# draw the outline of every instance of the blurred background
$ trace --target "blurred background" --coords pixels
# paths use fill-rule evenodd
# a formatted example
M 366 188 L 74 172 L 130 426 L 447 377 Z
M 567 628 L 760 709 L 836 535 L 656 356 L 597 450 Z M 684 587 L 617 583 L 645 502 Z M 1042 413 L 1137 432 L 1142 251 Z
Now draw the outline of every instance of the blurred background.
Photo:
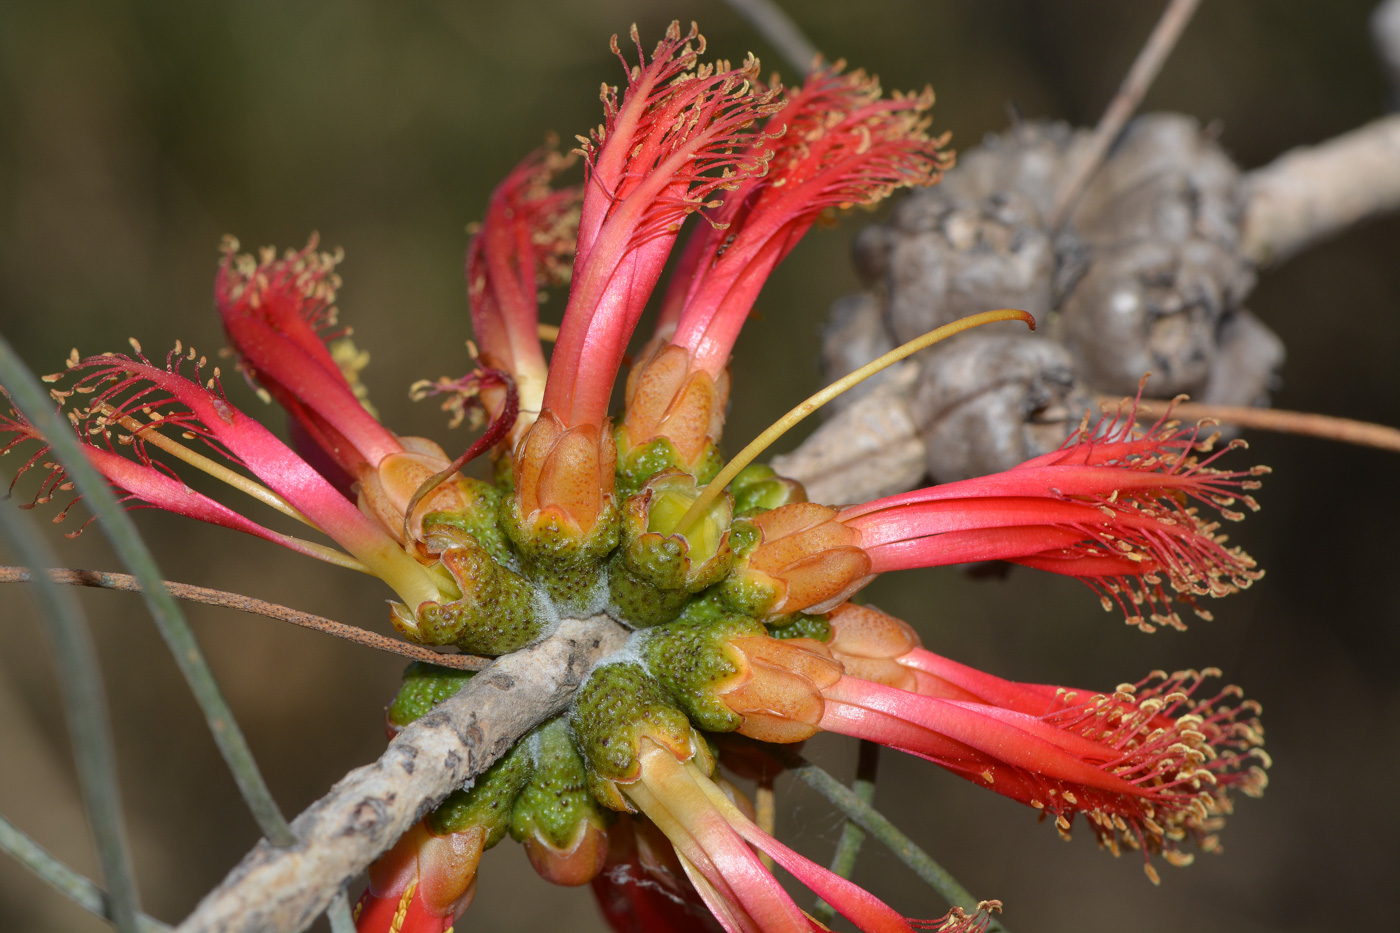
M 621 78 L 607 38 L 636 20 L 648 47 L 672 18 L 699 20 L 713 55 L 738 59 L 750 49 L 794 83 L 797 76 L 719 0 L 517 0 L 511 3 L 54 3 L 0 5 L 0 328 L 39 372 L 57 371 L 72 345 L 93 354 L 138 338 L 152 355 L 178 338 L 211 355 L 223 342 L 210 297 L 220 235 L 233 232 L 245 245 L 300 246 L 312 230 L 346 251 L 340 309 L 374 359 L 364 377 L 385 420 L 399 433 L 432 436 L 454 451 L 470 440 L 431 405 L 408 402 L 409 382 L 465 371 L 468 330 L 461 264 L 467 233 L 496 180 L 551 129 L 566 140 L 599 122 L 598 83 Z M 916 760 L 885 755 L 876 803 L 978 896 L 1003 898 L 1011 930 L 1294 930 L 1391 925 L 1400 860 L 1400 693 L 1395 672 L 1400 635 L 1391 578 L 1400 560 L 1400 488 L 1395 455 L 1298 438 L 1253 435 L 1250 458 L 1273 466 L 1259 513 L 1233 532 L 1269 575 L 1184 634 L 1130 630 L 1078 584 L 1017 571 L 1004 581 L 971 581 L 955 570 L 915 572 L 877 581 L 869 599 L 915 623 L 930 648 L 1009 678 L 1107 688 L 1156 668 L 1217 665 L 1263 704 L 1274 766 L 1265 799 L 1241 801 L 1223 836 L 1224 850 L 1149 885 L 1135 856 L 1115 861 L 1082 831 L 1067 845 L 1023 808 Z M 1156 19 L 1161 3 L 880 0 L 810 0 L 786 5 L 823 52 L 879 73 L 888 88 L 936 88 L 935 125 L 963 149 L 1007 125 L 1009 110 L 1093 125 Z M 1144 103 L 1220 123 L 1222 144 L 1248 169 L 1382 114 L 1388 92 L 1365 29 L 1371 2 L 1206 2 Z M 145 910 L 166 921 L 180 920 L 258 838 L 174 665 L 134 595 L 83 592 L 104 661 Z M 398 659 L 256 617 L 191 605 L 189 613 L 284 812 L 293 815 L 383 748 L 382 714 L 403 666 Z M 1277 405 L 1400 425 L 1400 218 L 1358 229 L 1262 275 L 1248 306 L 1288 343 Z M 52 664 L 27 594 L 16 585 L 0 593 L 0 811 L 85 874 L 96 873 L 74 779 Z M 818 386 L 819 327 L 831 302 L 858 285 L 847 255 L 868 214 L 812 235 L 772 278 L 736 354 L 729 445 L 734 448 Z M 148 511 L 137 516 L 169 579 L 234 590 L 387 632 L 386 593 L 376 581 L 285 555 L 271 545 Z M 457 929 L 599 929 L 588 892 L 553 888 L 534 877 L 517 846 L 507 841 L 484 859 L 478 899 Z M 0 857 L 0 930 L 101 929 L 12 862 Z M 827 861 L 840 824 L 824 801 L 780 783 L 780 835 L 813 859 Z M 875 843 L 867 843 L 855 878 L 911 916 L 938 916 L 945 907 Z M 96 528 L 73 542 L 52 536 L 69 566 L 120 570 Z M 844 779 L 854 767 L 849 743 L 819 740 L 810 752 Z M 259 410 L 241 380 L 228 380 L 235 402 Z

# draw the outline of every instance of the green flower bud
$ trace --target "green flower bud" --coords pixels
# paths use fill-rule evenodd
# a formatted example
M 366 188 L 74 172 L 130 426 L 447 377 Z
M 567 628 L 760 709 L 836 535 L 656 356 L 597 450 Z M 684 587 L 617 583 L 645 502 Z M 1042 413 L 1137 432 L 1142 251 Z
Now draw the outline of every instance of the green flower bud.
M 615 505 L 607 500 L 591 530 L 581 534 L 556 517 L 542 517 L 527 529 L 519 518 L 517 497 L 509 496 L 503 498 L 499 513 L 501 524 L 507 537 L 517 549 L 522 573 L 541 588 L 566 612 L 594 610 L 606 558 L 617 546 L 619 538 L 619 514 Z
M 452 644 L 469 653 L 494 657 L 523 648 L 541 636 L 547 625 L 547 614 L 539 603 L 533 588 L 523 577 L 497 562 L 471 535 L 451 526 L 438 524 L 427 538 L 431 546 L 441 550 L 439 562 L 451 575 L 463 595 L 457 600 L 449 602 L 424 601 L 412 615 L 403 604 L 394 604 L 392 622 L 408 640 L 430 645 Z
M 524 844 L 537 871 L 553 883 L 574 885 L 586 883 L 600 872 L 608 849 L 602 832 L 611 821 L 611 814 L 599 807 L 589 792 L 586 767 L 569 734 L 567 723 L 563 717 L 557 717 L 534 732 L 529 741 L 535 764 L 534 773 L 517 798 L 510 818 L 510 833 L 515 840 Z
M 621 545 L 610 565 L 610 596 L 626 622 L 639 626 L 657 625 L 674 619 L 689 598 L 724 578 L 734 558 L 727 538 L 732 510 L 730 496 L 723 494 L 700 517 L 683 530 L 676 526 L 701 492 L 693 477 L 675 469 L 654 476 L 641 491 L 624 501 Z
M 762 541 L 762 534 L 749 518 L 736 518 L 730 528 L 730 547 L 734 555 L 730 573 L 716 589 L 716 595 L 726 611 L 757 618 L 764 617 L 781 596 L 779 588 L 771 581 L 762 576 L 743 572 L 748 557 Z
M 665 688 L 698 727 L 707 731 L 724 732 L 738 729 L 743 720 L 719 696 L 745 669 L 743 658 L 729 645 L 734 638 L 767 635 L 764 626 L 754 619 L 734 614 L 709 615 L 708 619 L 691 617 L 651 629 L 639 636 L 640 653 L 652 674 Z
M 490 848 L 502 839 L 508 830 L 512 811 L 515 801 L 534 773 L 535 767 L 527 738 L 516 745 L 477 778 L 472 787 L 451 793 L 428 817 L 427 824 L 431 832 L 439 836 L 464 831 L 472 827 L 480 827 L 485 831 L 484 848 Z
M 589 788 L 595 799 L 610 809 L 625 811 L 631 810 L 614 783 L 632 783 L 640 777 L 639 749 L 641 740 L 647 738 L 672 751 L 678 759 L 685 760 L 702 751 L 704 743 L 695 736 L 689 720 L 639 663 L 617 663 L 597 668 L 576 694 L 569 713 L 570 729 L 587 765 Z
M 748 516 L 771 510 L 790 503 L 808 501 L 805 489 L 799 481 L 779 476 L 773 468 L 764 464 L 751 464 L 739 472 L 729 486 L 729 491 L 734 497 L 734 508 L 736 516 Z

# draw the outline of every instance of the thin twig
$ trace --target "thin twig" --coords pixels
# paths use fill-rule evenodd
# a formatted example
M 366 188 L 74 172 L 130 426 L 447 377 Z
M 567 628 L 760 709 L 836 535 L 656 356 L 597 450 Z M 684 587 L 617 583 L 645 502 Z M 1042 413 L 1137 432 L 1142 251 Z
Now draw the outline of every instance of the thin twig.
M 1247 428 L 1322 438 L 1360 446 L 1366 446 L 1400 453 L 1400 429 L 1388 426 L 1345 418 L 1277 409 L 1218 405 L 1189 402 L 1170 403 L 1162 400 L 1143 400 L 1138 410 L 1139 418 L 1154 418 L 1170 404 L 1174 416 L 1186 421 L 1213 420 L 1217 422 Z M 1116 403 L 1122 400 L 1116 397 L 1100 396 L 1102 400 Z
M 243 797 L 265 835 L 277 845 L 293 845 L 296 841 L 270 792 L 240 728 L 209 667 L 208 662 L 174 598 L 164 588 L 156 562 L 131 519 L 102 476 L 88 461 L 71 426 L 53 410 L 52 399 L 4 338 L 0 336 L 0 383 L 6 387 L 16 408 L 42 434 L 93 513 L 114 550 L 141 583 L 141 590 L 150 614 L 203 713 L 215 741 Z
M 464 670 L 481 670 L 491 663 L 491 659 L 462 654 L 442 654 L 351 625 L 237 593 L 164 580 L 165 589 L 177 599 L 233 609 L 290 623 L 382 651 L 441 666 Z M 132 575 L 119 573 L 73 569 L 54 569 L 47 572 L 47 577 L 55 583 L 141 593 L 141 585 Z M 34 574 L 28 567 L 0 566 L 0 583 L 31 582 Z
M 1071 209 L 1098 168 L 1107 152 L 1141 102 L 1198 6 L 1201 0 L 1171 0 L 1100 120 L 1083 154 L 1069 172 L 1059 190 L 1050 226 L 1058 229 L 1067 219 Z
M 122 933 L 136 933 L 139 898 L 122 807 L 108 706 L 96 650 L 84 612 L 72 592 L 47 584 L 36 587 L 37 615 L 53 651 L 81 791 L 104 880 L 111 892 L 108 901 L 113 922 Z M 50 546 L 29 517 L 16 509 L 4 508 L 0 510 L 0 537 L 24 559 L 38 566 L 50 566 L 58 562 Z
M 563 620 L 550 638 L 501 659 L 469 681 L 459 692 L 401 731 L 377 762 L 350 772 L 323 797 L 298 816 L 291 825 L 302 844 L 292 848 L 276 848 L 260 842 L 177 928 L 182 933 L 254 933 L 303 930 L 325 909 L 339 890 L 451 791 L 481 772 L 538 723 L 562 711 L 595 663 L 619 650 L 626 643 L 627 631 L 603 614 L 587 620 Z
M 77 906 L 99 917 L 112 921 L 114 917 L 109 895 L 89 879 L 73 870 L 50 853 L 6 818 L 0 814 L 0 849 L 9 854 Z M 170 930 L 169 926 L 139 911 L 135 916 L 135 928 L 141 933 L 163 933 Z
M 1250 260 L 1265 267 L 1279 264 L 1292 256 L 1355 225 L 1400 210 L 1400 114 L 1391 114 L 1315 145 L 1296 148 L 1245 175 L 1244 188 L 1247 198 L 1241 230 L 1241 252 Z
M 865 805 L 873 805 L 878 766 L 880 745 L 868 740 L 861 740 L 855 778 L 852 785 L 852 791 Z M 832 872 L 843 878 L 850 878 L 866 833 L 848 817 L 843 824 L 842 829 L 830 867 Z M 819 899 L 813 911 L 813 917 L 829 926 L 835 918 L 835 909 L 827 902 Z
M 962 885 L 882 814 L 865 802 L 852 790 L 825 771 L 797 754 L 783 756 L 795 776 L 824 797 L 869 834 L 881 842 L 925 883 L 939 893 L 950 905 L 960 907 L 970 913 L 976 911 L 979 903 Z M 989 929 L 1005 932 L 1005 928 L 998 919 L 992 917 Z
M 746 19 L 755 30 L 801 75 L 807 74 L 820 53 L 791 17 L 772 0 L 726 0 L 729 6 Z

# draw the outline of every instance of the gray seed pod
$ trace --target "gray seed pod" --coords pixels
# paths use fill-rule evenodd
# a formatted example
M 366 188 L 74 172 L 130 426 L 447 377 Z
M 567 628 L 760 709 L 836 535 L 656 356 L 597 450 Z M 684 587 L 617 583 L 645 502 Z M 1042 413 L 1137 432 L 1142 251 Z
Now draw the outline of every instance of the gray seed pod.
M 1012 190 L 978 200 L 946 195 L 936 188 L 915 194 L 897 208 L 892 219 L 893 231 L 885 258 L 886 271 L 881 284 L 887 297 L 886 321 L 897 342 L 902 343 L 966 315 L 1000 307 L 1018 307 L 1042 318 L 1051 309 L 1056 262 L 1050 236 L 1040 225 L 1040 212 L 1031 200 Z
M 1254 285 L 1253 269 L 1239 254 L 1239 223 L 1243 212 L 1239 172 L 1215 143 L 1202 134 L 1194 120 L 1176 115 L 1155 115 L 1135 120 L 1087 189 L 1070 220 L 1088 247 L 1088 269 L 1063 300 L 1057 331 L 1081 363 L 1086 378 L 1101 391 L 1132 393 L 1144 373 L 1152 372 L 1147 388 L 1149 395 L 1201 394 L 1214 367 L 1222 319 Z
M 1199 400 L 1209 404 L 1268 407 L 1270 390 L 1277 388 L 1277 372 L 1285 360 L 1285 348 L 1281 339 L 1249 311 L 1241 309 L 1226 316 L 1221 323 L 1215 363 Z
M 915 455 L 922 444 L 927 471 L 943 482 L 1005 469 L 1059 446 L 1099 394 L 1131 395 L 1150 371 L 1149 396 L 1190 395 L 1221 404 L 1264 404 L 1284 352 L 1278 337 L 1241 307 L 1255 276 L 1239 245 L 1244 187 L 1238 169 L 1192 118 L 1153 114 L 1134 121 L 1099 169 L 1062 229 L 1050 231 L 1047 221 L 1068 165 L 1077 158 L 1089 135 L 1060 123 L 1022 123 L 965 154 L 938 187 L 908 194 L 885 223 L 865 229 L 856 240 L 855 264 L 869 291 L 837 302 L 823 348 L 827 376 L 836 379 L 896 345 L 965 315 L 999 307 L 1022 307 L 1043 323 L 1036 336 L 993 329 L 962 336 L 845 399 L 822 430 L 781 462 L 818 491 L 816 501 L 843 502 L 910 488 L 918 482 Z
M 1092 406 L 1092 400 L 1075 377 L 1075 362 L 1066 348 L 1054 341 L 1028 334 L 987 332 L 964 334 L 958 341 L 935 348 L 921 364 L 921 375 L 911 404 L 925 443 L 927 471 L 937 482 L 947 482 L 1004 470 L 1060 446 Z
M 989 134 L 979 146 L 966 153 L 960 153 L 955 170 L 946 175 L 938 188 L 953 196 L 975 199 L 989 198 L 1001 192 L 1014 191 L 1030 199 L 1037 209 L 1041 225 L 1046 225 L 1060 185 L 1066 173 L 1065 165 L 1071 157 L 1076 157 L 1091 135 L 1086 131 L 1073 129 L 1065 122 L 1034 121 L 1018 123 L 1002 134 Z

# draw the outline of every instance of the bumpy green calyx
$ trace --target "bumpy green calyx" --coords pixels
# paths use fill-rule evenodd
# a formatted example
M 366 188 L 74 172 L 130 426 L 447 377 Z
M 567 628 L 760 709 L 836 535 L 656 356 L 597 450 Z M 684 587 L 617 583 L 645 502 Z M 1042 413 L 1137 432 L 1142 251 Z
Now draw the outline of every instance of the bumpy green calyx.
M 780 639 L 808 638 L 824 643 L 829 642 L 834 633 L 826 615 L 809 615 L 802 613 L 793 613 L 766 621 L 770 636 Z
M 583 759 L 574 746 L 564 717 L 557 717 L 536 731 L 530 739 L 535 765 L 534 772 L 515 801 L 510 820 L 510 833 L 519 843 L 537 837 L 557 849 L 567 849 L 576 839 L 582 823 L 589 823 L 600 828 L 605 826 L 608 818 L 598 807 L 588 790 L 587 772 Z
M 476 779 L 472 787 L 452 793 L 427 818 L 428 827 L 436 836 L 460 832 L 472 827 L 481 827 L 485 832 L 484 848 L 489 848 L 501 840 L 507 832 L 514 803 L 536 769 L 527 738 L 516 745 Z
M 702 743 L 694 739 L 690 721 L 669 697 L 664 689 L 639 663 L 617 663 L 597 668 L 576 694 L 569 713 L 570 730 L 587 766 L 590 791 L 598 802 L 611 809 L 626 811 L 631 809 L 614 783 L 632 783 L 640 777 L 639 744 L 643 736 L 669 749 L 681 760 L 688 760 Z
M 392 729 L 399 730 L 425 714 L 433 707 L 456 694 L 474 674 L 474 672 L 443 667 L 423 662 L 413 662 L 404 669 L 402 685 L 387 711 L 387 722 Z
M 616 488 L 620 495 L 630 495 L 637 492 L 655 475 L 665 470 L 676 469 L 691 474 L 701 484 L 707 483 L 717 475 L 724 464 L 724 459 L 714 443 L 706 444 L 702 453 L 694 463 L 686 463 L 671 441 L 663 437 L 657 437 L 635 447 L 627 449 L 624 425 L 619 424 L 613 431 L 619 454 L 616 471 Z
M 738 473 L 728 488 L 734 499 L 734 511 L 736 516 L 748 516 L 771 510 L 790 503 L 808 501 L 805 489 L 799 481 L 779 476 L 773 468 L 764 464 L 751 464 Z
M 439 563 L 450 573 L 463 595 L 460 599 L 449 602 L 424 601 L 411 616 L 402 604 L 394 604 L 392 622 L 408 640 L 430 645 L 452 644 L 471 654 L 495 656 L 521 649 L 543 635 L 548 623 L 532 587 L 523 577 L 496 561 L 473 536 L 450 524 L 433 525 L 424 536 L 433 550 L 440 550 Z
M 459 478 L 456 482 L 457 487 L 468 500 L 467 508 L 460 510 L 431 512 L 424 516 L 423 525 L 425 535 L 431 534 L 434 527 L 455 529 L 468 534 L 499 563 L 507 564 L 513 559 L 507 540 L 499 524 L 499 508 L 502 492 L 489 483 L 469 478 Z
M 499 512 L 501 526 L 518 553 L 521 570 L 528 579 L 544 589 L 564 612 L 592 609 L 606 558 L 617 546 L 619 539 L 619 512 L 610 499 L 606 501 L 591 529 L 585 533 L 579 533 L 551 514 L 543 517 L 528 527 L 521 521 L 517 497 L 503 497 Z
M 736 518 L 730 527 L 730 546 L 734 556 L 730 573 L 716 588 L 716 593 L 730 612 L 758 618 L 764 617 L 781 596 L 779 590 L 761 574 L 752 574 L 744 572 L 745 561 L 762 541 L 762 533 L 749 519 Z
M 610 596 L 626 622 L 639 626 L 662 624 L 674 618 L 691 595 L 708 588 L 727 574 L 733 559 L 728 537 L 733 502 L 727 494 L 720 496 L 701 517 L 682 530 L 677 524 L 701 492 L 692 476 L 676 470 L 668 470 L 652 478 L 639 492 L 624 501 L 621 544 L 610 565 Z
M 745 672 L 744 658 L 729 643 L 736 638 L 767 635 L 765 627 L 755 619 L 733 614 L 683 619 L 651 629 L 639 637 L 640 652 L 650 671 L 697 726 L 707 731 L 722 732 L 738 729 L 744 720 L 720 698 L 720 692 Z

